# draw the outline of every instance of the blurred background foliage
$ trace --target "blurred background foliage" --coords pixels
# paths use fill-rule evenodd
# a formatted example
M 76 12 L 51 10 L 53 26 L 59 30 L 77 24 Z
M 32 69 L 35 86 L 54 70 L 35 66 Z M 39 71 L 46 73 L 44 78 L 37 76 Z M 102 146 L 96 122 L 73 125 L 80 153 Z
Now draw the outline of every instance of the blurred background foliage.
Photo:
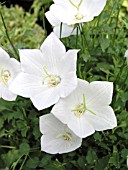
M 83 34 L 78 37 L 78 48 L 82 49 L 79 51 L 77 75 L 81 78 L 89 81 L 90 82 L 96 80 L 110 81 L 114 82 L 114 91 L 112 107 L 113 107 L 118 120 L 118 125 L 115 129 L 102 132 L 97 132 L 83 140 L 83 143 L 81 147 L 75 151 L 67 154 L 59 155 L 60 154 L 52 155 L 40 151 L 40 140 L 41 134 L 39 131 L 39 116 L 49 113 L 50 109 L 46 109 L 40 112 L 35 109 L 29 99 L 25 99 L 21 97 L 18 97 L 16 102 L 8 102 L 0 99 L 0 170 L 31 170 L 35 169 L 40 170 L 44 169 L 47 170 L 88 170 L 92 169 L 97 170 L 113 170 L 118 169 L 123 170 L 127 170 L 126 162 L 128 151 L 128 68 L 124 56 L 125 51 L 128 49 L 128 21 L 127 17 L 128 13 L 128 0 L 121 1 L 119 0 L 108 0 L 104 11 L 96 18 L 91 22 L 84 24 L 83 30 Z M 18 3 L 23 6 L 25 10 L 17 5 L 13 6 L 10 5 L 18 2 L 11 0 L 5 2 L 9 9 L 3 4 L 0 9 L 4 18 L 9 36 L 16 49 L 23 48 L 39 48 L 48 33 L 49 34 L 53 29 L 45 18 L 44 14 L 48 9 L 53 0 L 37 0 L 33 1 L 29 0 L 19 0 Z M 12 47 L 7 39 L 6 32 L 1 19 L 0 20 L 0 44 L 4 49 L 8 51 L 11 57 L 16 57 Z M 66 45 L 67 49 L 76 47 L 76 36 L 72 36 L 61 40 Z M 24 6 L 24 4 L 28 4 L 28 6 Z

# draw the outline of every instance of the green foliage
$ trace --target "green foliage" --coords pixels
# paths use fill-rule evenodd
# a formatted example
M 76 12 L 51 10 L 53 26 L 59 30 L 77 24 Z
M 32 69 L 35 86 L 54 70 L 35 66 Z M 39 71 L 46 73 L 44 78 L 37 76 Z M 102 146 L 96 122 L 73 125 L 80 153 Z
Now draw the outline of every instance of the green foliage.
M 112 106 L 114 109 L 118 121 L 118 125 L 115 129 L 102 132 L 97 132 L 83 140 L 83 143 L 81 147 L 75 151 L 67 154 L 59 155 L 50 155 L 40 151 L 40 140 L 41 134 L 39 131 L 39 116 L 49 113 L 49 108 L 40 112 L 35 109 L 30 100 L 19 97 L 17 98 L 16 102 L 8 102 L 0 99 L 0 170 L 31 170 L 36 169 L 43 170 L 41 169 L 50 170 L 88 170 L 92 169 L 97 170 L 113 170 L 117 169 L 122 170 L 126 170 L 126 160 L 128 153 L 128 68 L 124 56 L 126 49 L 128 49 L 127 26 L 128 22 L 126 18 L 126 14 L 128 10 L 128 6 L 127 1 L 113 0 L 108 0 L 107 4 L 103 12 L 96 18 L 92 21 L 83 25 L 83 34 L 78 36 L 78 48 L 81 49 L 79 53 L 77 74 L 80 78 L 85 79 L 90 82 L 95 80 L 110 81 L 114 82 L 114 90 Z M 48 1 L 44 0 L 40 1 L 36 0 L 32 6 L 34 13 L 32 14 L 24 12 L 23 9 L 16 6 L 9 9 L 3 6 L 1 10 L 5 20 L 9 35 L 16 49 L 21 48 L 38 48 L 44 40 L 44 32 L 41 27 L 36 24 L 38 15 L 42 18 L 44 24 L 44 12 L 49 7 L 51 0 Z M 8 49 L 9 53 L 15 56 L 12 48 L 10 48 L 10 44 L 7 39 L 3 25 L 0 19 L 0 41 L 4 49 Z M 72 36 L 62 40 L 67 48 L 76 48 L 76 36 Z

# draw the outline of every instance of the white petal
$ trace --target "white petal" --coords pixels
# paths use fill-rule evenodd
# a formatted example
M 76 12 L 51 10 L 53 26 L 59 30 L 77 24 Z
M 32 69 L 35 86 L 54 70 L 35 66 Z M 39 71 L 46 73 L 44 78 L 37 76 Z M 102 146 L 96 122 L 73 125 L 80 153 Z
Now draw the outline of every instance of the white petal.
M 59 130 L 61 132 L 63 129 L 62 123 L 56 119 L 56 117 L 52 114 L 45 114 L 47 115 L 40 116 L 39 122 L 40 128 L 40 130 L 42 134 L 45 134 L 50 133 L 48 134 L 52 133 L 50 134 L 56 134 Z M 51 133 L 50 131 L 51 129 Z
M 92 125 L 91 126 L 91 122 L 90 124 L 86 119 L 86 116 L 85 115 L 81 116 L 80 118 L 78 118 L 75 116 L 74 115 L 68 125 L 69 128 L 78 136 L 82 138 L 84 138 L 93 134 L 95 131 Z
M 60 62 L 63 56 L 64 54 L 65 56 L 66 51 L 65 47 L 62 42 L 58 39 L 54 33 L 51 33 L 46 39 L 41 46 L 41 50 L 43 54 L 43 58 L 45 62 L 46 63 L 44 63 L 49 71 L 51 70 L 52 74 L 58 74 L 58 72 L 57 65 L 58 67 L 60 66 Z
M 43 88 L 43 85 L 41 85 L 41 79 L 36 76 L 32 75 L 34 76 L 24 73 L 20 73 L 11 84 L 9 88 L 12 92 L 21 96 L 26 97 L 30 97 L 32 95 L 39 93 L 41 88 Z
M 76 72 L 76 69 L 77 65 L 76 67 L 77 61 L 77 52 L 78 54 L 79 50 L 68 50 L 64 56 L 63 56 L 60 64 L 59 71 L 62 75 L 68 74 L 70 72 Z
M 2 97 L 4 100 L 11 101 L 15 101 L 17 96 L 17 95 L 11 92 L 8 88 L 9 87 L 4 86 L 2 90 Z
M 41 92 L 36 94 L 36 95 L 31 96 L 30 98 L 33 104 L 38 110 L 42 110 L 49 107 L 58 102 L 58 101 L 60 97 L 59 93 L 58 92 L 58 88 L 53 88 L 55 87 L 51 88 L 47 87 L 43 88 L 42 86 L 42 90 Z
M 63 77 L 59 87 L 59 91 L 60 97 L 64 98 L 71 94 L 76 88 L 77 86 L 77 77 L 75 72 L 69 72 L 65 77 L 64 75 L 64 79 Z
M 6 60 L 7 61 L 10 57 L 7 52 L 0 47 L 0 63 L 2 59 L 3 60 Z
M 20 59 L 22 67 L 22 70 L 25 72 L 33 75 L 42 76 L 43 72 L 44 59 L 43 61 L 42 57 L 43 58 L 41 51 L 38 49 L 22 49 L 24 50 L 19 50 Z
M 51 114 L 47 114 L 49 115 L 45 115 L 40 118 L 40 128 L 41 132 L 44 132 L 44 134 L 41 139 L 41 150 L 51 154 L 61 153 L 65 153 L 70 152 L 76 149 L 81 146 L 82 139 L 76 136 L 67 126 L 62 123 Z M 62 135 L 65 131 L 66 129 L 66 132 L 70 134 L 71 136 L 71 141 L 65 140 L 64 139 Z
M 66 7 L 59 5 L 57 5 L 53 4 L 52 6 L 51 4 L 50 10 L 56 18 L 57 18 L 63 23 L 68 24 L 66 25 L 71 25 L 76 23 L 74 19 L 73 21 L 73 18 L 77 12 L 77 9 L 74 7 L 70 5 L 71 6 L 66 6 Z
M 111 82 L 95 81 L 89 84 L 91 85 L 86 89 L 86 96 L 85 96 L 87 99 L 87 104 L 89 107 L 95 105 L 97 105 L 106 106 L 110 104 L 112 100 L 113 90 L 113 83 Z
M 52 26 L 56 26 L 60 25 L 61 22 L 55 17 L 54 16 L 51 12 L 52 11 L 49 11 L 45 13 L 45 15 L 47 19 L 50 23 Z
M 86 3 L 90 4 L 88 6 L 88 11 L 90 11 L 90 15 L 95 16 L 97 16 L 101 13 L 104 8 L 106 4 L 107 0 L 93 0 L 89 1 L 91 0 L 86 0 Z
M 87 119 L 94 128 L 95 130 L 100 131 L 106 130 L 108 129 L 112 129 L 117 126 L 117 120 L 113 110 L 110 106 L 101 107 L 103 106 L 99 107 L 91 108 L 88 108 L 92 111 L 96 114 L 97 115 L 95 115 L 89 112 L 85 114 L 87 114 Z
M 62 24 L 62 27 L 61 38 L 63 38 L 67 37 L 71 35 L 76 35 L 77 33 L 77 29 L 76 27 L 75 29 L 71 26 L 66 25 L 68 24 Z M 58 36 L 56 37 L 60 38 L 60 25 L 56 26 L 55 26 L 53 30 L 54 30 L 54 33 Z M 79 35 L 81 33 L 79 32 L 78 32 Z

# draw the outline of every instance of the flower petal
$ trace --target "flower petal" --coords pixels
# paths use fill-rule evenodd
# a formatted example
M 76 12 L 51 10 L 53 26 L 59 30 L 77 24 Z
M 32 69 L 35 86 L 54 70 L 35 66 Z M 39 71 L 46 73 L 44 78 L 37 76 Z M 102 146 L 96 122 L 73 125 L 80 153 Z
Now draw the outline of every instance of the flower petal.
M 11 101 L 15 101 L 17 96 L 17 95 L 11 92 L 8 88 L 9 87 L 3 86 L 2 93 L 2 97 L 4 100 Z
M 117 120 L 113 110 L 110 106 L 104 106 L 106 107 L 102 107 L 88 108 L 93 111 L 96 115 L 95 115 L 89 112 L 85 114 L 87 114 L 87 119 L 94 128 L 95 130 L 100 131 L 106 130 L 108 129 L 112 129 L 117 126 Z
M 23 71 L 29 74 L 33 75 L 42 76 L 43 72 L 43 67 L 44 63 L 41 51 L 38 49 L 22 49 L 24 50 L 19 50 L 20 59 L 22 68 Z
M 95 81 L 89 84 L 91 85 L 86 89 L 86 93 L 87 103 L 88 107 L 95 105 L 97 105 L 106 106 L 110 104 L 112 100 L 113 90 L 113 83 L 111 82 Z
M 41 79 L 36 76 L 27 74 L 28 73 L 20 73 L 11 84 L 9 88 L 12 92 L 21 96 L 26 97 L 30 97 L 38 93 L 40 93 L 41 86 L 43 89 Z
M 102 11 L 104 8 L 106 4 L 107 0 L 93 0 L 89 1 L 91 0 L 87 0 L 83 2 L 86 4 L 82 5 L 88 7 L 88 11 L 90 11 L 90 15 L 94 16 L 98 16 Z
M 42 110 L 49 107 L 58 102 L 58 101 L 60 97 L 59 93 L 58 92 L 58 88 L 53 88 L 45 87 L 43 88 L 42 86 L 42 92 L 41 90 L 39 94 L 38 92 L 37 94 L 32 96 L 32 94 L 30 98 L 33 104 L 38 110 Z
M 45 13 L 45 15 L 47 19 L 50 23 L 52 26 L 57 26 L 61 24 L 61 22 L 55 17 L 54 16 L 51 12 L 52 11 L 49 11 Z
M 65 56 L 66 51 L 65 46 L 63 44 L 57 37 L 54 33 L 51 33 L 46 39 L 41 46 L 41 48 L 40 48 L 43 55 L 43 58 L 45 62 L 44 65 L 46 65 L 46 66 L 49 71 L 51 70 L 52 74 L 57 74 L 58 76 L 58 71 L 57 67 L 60 66 L 60 61 L 63 56 L 64 54 Z

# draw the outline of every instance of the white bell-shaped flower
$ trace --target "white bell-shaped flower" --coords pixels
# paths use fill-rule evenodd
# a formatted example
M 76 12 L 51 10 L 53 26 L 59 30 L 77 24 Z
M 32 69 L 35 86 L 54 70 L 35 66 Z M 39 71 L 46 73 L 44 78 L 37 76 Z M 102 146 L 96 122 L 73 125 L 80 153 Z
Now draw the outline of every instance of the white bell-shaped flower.
M 109 106 L 112 100 L 113 88 L 113 83 L 109 82 L 94 81 L 94 82 L 89 83 L 86 81 L 78 79 L 78 85 L 74 92 L 66 98 L 64 99 L 60 99 L 58 103 L 54 106 L 51 112 L 52 113 L 61 121 L 65 124 L 78 136 L 82 138 L 86 137 L 92 134 L 96 131 L 101 131 L 109 129 L 111 129 L 117 126 L 117 120 L 113 110 L 111 106 Z
M 40 130 L 43 135 L 41 138 L 41 150 L 51 154 L 55 154 L 59 153 L 60 154 L 70 152 L 75 150 L 81 146 L 82 140 L 81 138 L 77 136 L 65 125 L 61 122 L 52 114 L 48 114 L 40 117 Z
M 72 24 L 88 22 L 94 19 L 94 17 L 99 15 L 102 11 L 106 4 L 106 1 L 108 0 L 53 0 L 54 2 L 55 3 L 51 5 L 50 10 L 51 14 L 61 22 L 68 25 L 72 25 Z
M 51 33 L 42 44 L 40 49 L 27 49 L 21 50 L 19 51 L 21 63 L 22 71 L 18 76 L 13 83 L 10 88 L 14 93 L 21 95 L 21 96 L 30 98 L 34 105 L 38 110 L 41 110 L 47 108 L 56 103 L 57 103 L 60 98 L 65 98 L 77 87 L 76 64 L 78 50 L 70 50 L 66 52 L 65 46 L 62 43 L 55 35 L 54 33 Z

